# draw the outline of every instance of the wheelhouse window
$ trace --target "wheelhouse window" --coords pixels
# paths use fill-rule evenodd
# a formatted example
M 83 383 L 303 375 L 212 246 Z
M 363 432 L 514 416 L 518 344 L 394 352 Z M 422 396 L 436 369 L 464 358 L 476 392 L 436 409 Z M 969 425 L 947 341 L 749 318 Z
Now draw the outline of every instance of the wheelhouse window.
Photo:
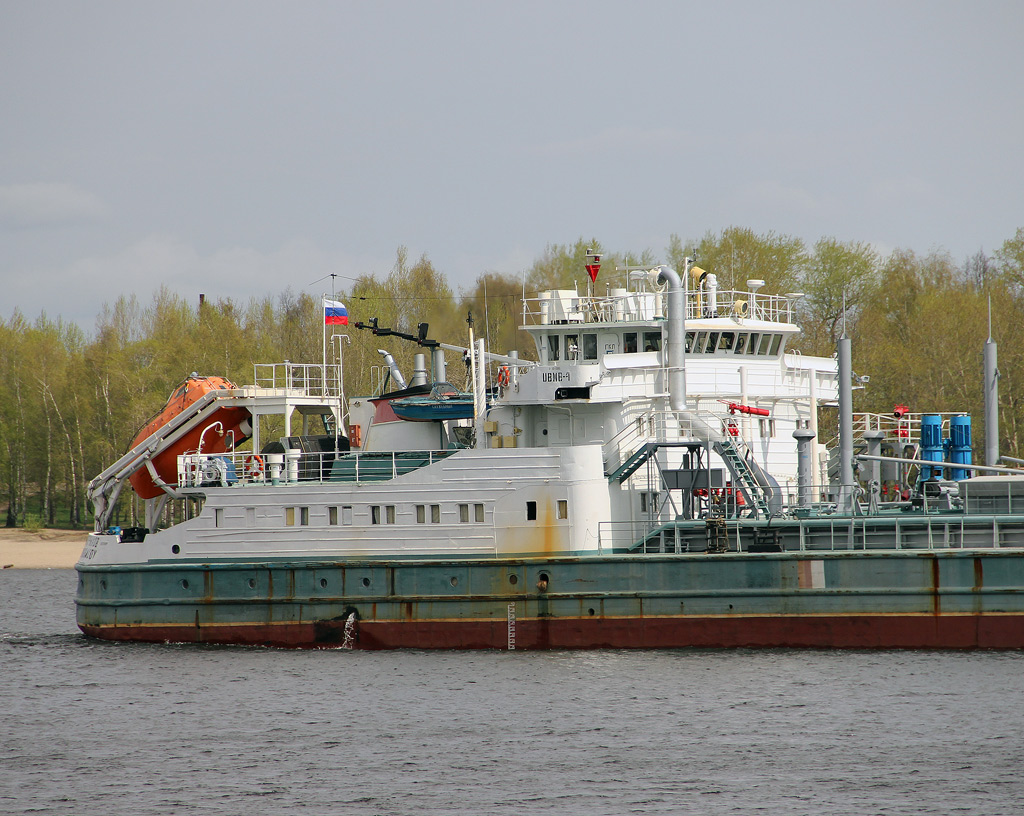
M 597 360 L 597 334 L 582 334 L 583 346 L 583 359 L 589 361 Z
M 574 334 L 565 336 L 565 360 L 576 360 L 579 356 L 579 336 Z
M 710 332 L 705 352 L 710 354 L 715 352 L 718 346 L 719 334 L 718 332 Z
M 749 355 L 753 355 L 757 353 L 757 349 L 759 341 L 759 334 L 755 332 L 750 334 L 749 342 L 746 353 Z
M 733 348 L 734 340 L 735 336 L 733 332 L 722 332 L 718 346 L 719 350 L 727 352 Z
M 637 342 L 638 336 L 636 332 L 625 332 L 623 335 L 623 349 L 624 353 L 633 353 L 637 352 L 638 346 Z
M 644 344 L 644 351 L 661 351 L 661 331 L 657 332 L 644 332 L 643 338 Z
M 745 333 L 741 333 L 737 335 L 734 354 L 745 354 L 748 339 L 748 335 Z
M 548 361 L 559 361 L 559 352 L 560 336 L 556 334 L 551 334 L 547 336 L 548 350 Z
M 780 334 L 776 334 L 773 338 L 769 354 L 772 356 L 776 356 L 779 352 L 779 351 L 783 337 L 784 336 Z

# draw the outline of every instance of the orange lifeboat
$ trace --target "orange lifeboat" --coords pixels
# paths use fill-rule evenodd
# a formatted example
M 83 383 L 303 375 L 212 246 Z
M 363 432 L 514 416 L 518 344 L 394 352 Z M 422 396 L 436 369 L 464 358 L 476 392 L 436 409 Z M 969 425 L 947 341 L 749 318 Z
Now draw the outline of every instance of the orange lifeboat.
M 177 456 L 192 452 L 211 453 L 226 453 L 246 440 L 252 435 L 251 414 L 247 408 L 232 406 L 219 408 L 182 436 L 172 445 L 160 451 L 152 457 L 153 466 L 160 479 L 171 485 L 177 484 Z M 191 375 L 170 396 L 165 406 L 137 435 L 131 444 L 132 448 L 144 441 L 211 391 L 234 389 L 235 385 L 223 377 L 203 377 Z M 140 498 L 146 499 L 158 497 L 163 491 L 153 479 L 148 468 L 143 466 L 130 475 L 130 483 Z

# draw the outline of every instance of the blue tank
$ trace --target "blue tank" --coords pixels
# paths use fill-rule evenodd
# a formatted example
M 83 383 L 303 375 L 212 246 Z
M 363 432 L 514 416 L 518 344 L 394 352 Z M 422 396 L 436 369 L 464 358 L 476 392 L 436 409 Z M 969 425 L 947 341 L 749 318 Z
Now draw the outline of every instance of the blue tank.
M 920 470 L 920 479 L 924 481 L 935 477 L 942 478 L 943 472 L 941 467 L 926 466 L 925 461 L 941 462 L 943 458 L 942 422 L 940 415 L 923 415 L 921 421 L 921 449 L 920 458 L 922 462 Z
M 957 464 L 968 465 L 972 464 L 971 421 L 971 416 L 964 415 L 951 418 L 950 424 L 950 437 L 949 441 L 950 461 Z M 951 472 L 951 479 L 956 480 L 970 478 L 970 470 L 963 468 L 953 468 Z

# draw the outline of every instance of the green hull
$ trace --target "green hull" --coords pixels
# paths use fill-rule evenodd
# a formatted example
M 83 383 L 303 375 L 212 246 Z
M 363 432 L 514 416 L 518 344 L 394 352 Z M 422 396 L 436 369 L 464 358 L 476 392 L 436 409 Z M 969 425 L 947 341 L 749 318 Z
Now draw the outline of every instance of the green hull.
M 696 554 L 641 554 L 533 559 L 318 561 L 302 560 L 192 564 L 182 562 L 110 567 L 79 565 L 78 622 L 85 633 L 107 639 L 258 644 L 301 647 L 403 648 L 564 648 L 709 646 L 883 648 L 1024 648 L 1024 550 L 981 550 L 800 552 Z

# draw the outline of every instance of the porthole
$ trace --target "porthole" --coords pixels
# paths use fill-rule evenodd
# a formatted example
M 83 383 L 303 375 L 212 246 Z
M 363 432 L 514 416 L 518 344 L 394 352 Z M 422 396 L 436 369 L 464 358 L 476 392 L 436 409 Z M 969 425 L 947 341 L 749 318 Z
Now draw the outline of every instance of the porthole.
M 449 581 L 450 585 L 454 588 L 458 585 L 458 577 L 456 576 L 452 576 Z
M 107 583 L 105 580 L 101 580 L 100 583 L 100 588 L 105 591 L 107 588 Z
M 595 614 L 595 610 L 594 608 L 590 608 L 589 607 L 588 612 L 590 616 L 594 616 Z
M 176 544 L 174 545 L 173 545 L 171 549 L 172 553 L 176 555 L 180 553 L 180 546 Z
M 255 589 L 256 585 L 256 581 L 253 577 L 248 580 L 248 585 L 250 589 Z
M 509 583 L 515 586 L 518 582 L 518 576 L 514 574 L 513 574 L 509 576 Z
M 189 581 L 186 579 L 182 579 L 181 582 L 181 586 L 182 588 L 187 590 L 189 587 Z
M 369 587 L 371 583 L 369 577 L 365 577 L 360 580 L 362 581 L 361 582 L 363 587 Z
M 319 582 L 321 588 L 326 588 L 327 586 L 327 582 L 326 578 L 321 578 Z

